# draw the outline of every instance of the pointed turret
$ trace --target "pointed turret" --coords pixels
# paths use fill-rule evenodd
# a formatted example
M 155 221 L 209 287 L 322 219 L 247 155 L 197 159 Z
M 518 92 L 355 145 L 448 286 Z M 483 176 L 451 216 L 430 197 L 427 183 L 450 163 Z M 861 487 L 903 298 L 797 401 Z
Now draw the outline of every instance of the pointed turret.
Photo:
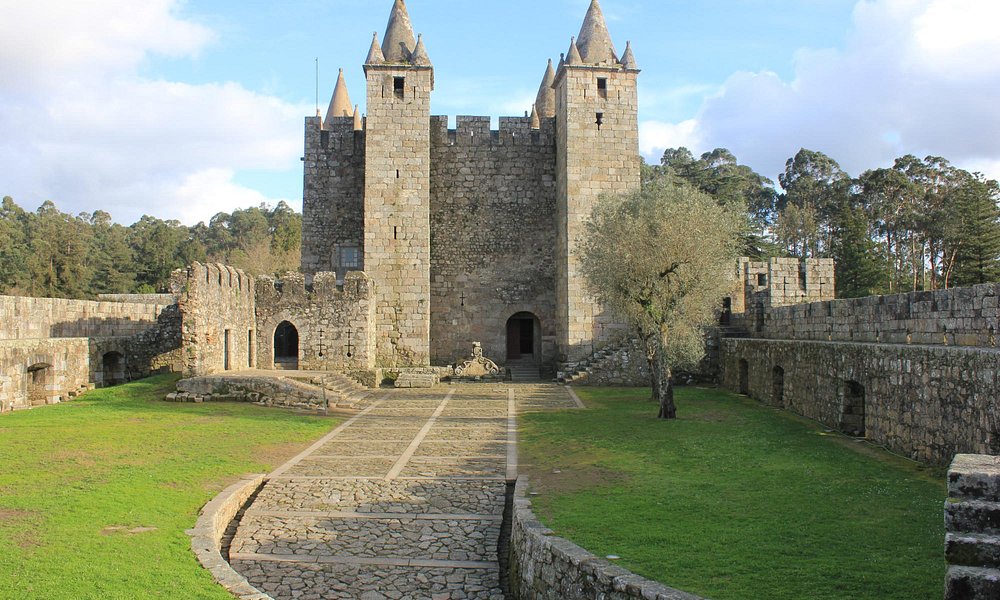
M 395 0 L 389 19 L 382 47 L 382 53 L 386 63 L 410 63 L 412 53 L 416 45 L 413 30 L 404 0 Z
M 363 121 L 358 105 L 355 105 L 354 110 L 353 119 L 354 117 L 354 131 L 362 131 L 364 127 L 363 126 Z
M 583 60 L 575 38 L 571 38 L 571 42 L 570 47 L 565 59 L 565 64 L 570 66 L 582 64 Z
M 352 105 L 344 76 L 343 69 L 340 69 L 339 75 L 327 114 L 324 122 L 329 126 L 332 124 L 332 119 L 336 117 L 353 117 Z
M 607 64 L 611 62 L 617 62 L 617 55 L 600 6 L 598 0 L 592 0 L 591 4 L 578 37 L 577 47 L 584 63 L 589 64 Z
M 540 86 L 538 92 L 533 110 L 537 110 L 538 118 L 550 118 L 555 117 L 555 91 L 553 87 L 555 76 L 552 60 L 550 59 L 547 66 L 546 71 Z
M 367 59 L 366 57 L 365 65 L 374 65 L 383 64 L 385 60 L 378 38 L 378 33 L 374 31 L 372 44 Z
M 624 68 L 630 70 L 638 70 L 638 66 L 633 52 L 629 41 L 628 40 L 624 54 L 621 59 L 621 63 Z
M 540 129 L 541 125 L 539 115 L 535 105 L 533 105 L 530 117 L 530 125 L 531 129 L 536 130 Z
M 431 62 L 428 55 L 422 39 L 422 34 L 417 37 L 416 46 L 413 51 L 411 59 L 411 63 L 416 66 L 431 66 Z

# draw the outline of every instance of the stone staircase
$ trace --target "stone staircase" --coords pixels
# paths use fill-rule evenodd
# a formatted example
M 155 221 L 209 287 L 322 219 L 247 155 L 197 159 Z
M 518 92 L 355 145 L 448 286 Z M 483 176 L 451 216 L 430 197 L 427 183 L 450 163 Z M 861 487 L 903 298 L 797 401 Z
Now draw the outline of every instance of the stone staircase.
M 540 367 L 534 359 L 521 359 L 519 360 L 509 360 L 506 365 L 510 380 L 515 383 L 526 383 L 537 382 L 541 380 L 540 371 Z
M 358 410 L 370 403 L 369 398 L 372 394 L 372 391 L 349 377 L 333 372 L 320 374 L 310 373 L 302 377 L 288 376 L 292 379 L 313 386 L 325 391 L 330 408 L 353 410 Z
M 277 371 L 252 371 L 228 373 L 185 379 L 178 382 L 176 393 L 167 394 L 167 401 L 183 402 L 238 401 L 255 403 L 270 406 L 310 410 L 335 409 L 356 411 L 364 408 L 374 400 L 373 390 L 368 389 L 346 376 L 330 372 Z
M 956 455 L 948 474 L 948 499 L 945 506 L 946 539 L 945 544 L 946 559 L 949 564 L 946 581 L 945 600 L 983 600 L 1000 598 L 1000 456 Z
M 624 350 L 636 340 L 627 338 L 617 343 L 611 344 L 595 352 L 585 360 L 574 363 L 567 363 L 562 371 L 557 374 L 557 382 L 564 384 L 586 384 L 591 373 L 601 368 L 619 352 Z

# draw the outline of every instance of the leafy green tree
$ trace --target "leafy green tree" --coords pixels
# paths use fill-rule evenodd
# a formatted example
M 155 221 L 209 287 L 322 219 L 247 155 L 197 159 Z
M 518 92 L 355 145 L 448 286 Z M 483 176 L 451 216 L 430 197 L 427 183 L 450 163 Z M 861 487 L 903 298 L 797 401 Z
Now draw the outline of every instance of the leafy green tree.
M 728 276 L 740 246 L 740 233 L 746 217 L 720 205 L 715 199 L 688 186 L 668 185 L 647 185 L 629 195 L 605 197 L 596 204 L 580 249 L 581 269 L 591 292 L 599 303 L 628 322 L 641 332 L 652 332 L 653 386 L 658 396 L 660 418 L 671 419 L 677 417 L 673 396 L 673 369 L 694 366 L 704 355 L 704 328 L 714 321 L 716 309 L 731 285 Z
M 27 240 L 27 226 L 29 217 L 25 211 L 18 206 L 11 197 L 5 196 L 0 207 L 0 291 L 7 293 L 18 292 L 30 282 L 30 275 L 27 265 L 27 258 L 30 252 Z
M 949 218 L 943 241 L 945 250 L 943 279 L 945 287 L 975 285 L 1000 280 L 1000 211 L 997 206 L 1000 195 L 997 181 L 984 179 L 981 175 L 962 172 L 960 185 L 953 191 L 948 207 Z
M 777 204 L 780 212 L 784 213 L 791 206 L 795 207 L 796 213 L 785 217 L 785 227 L 779 229 L 778 236 L 785 244 L 791 254 L 802 257 L 818 257 L 828 252 L 832 241 L 832 228 L 833 214 L 849 194 L 852 181 L 835 160 L 820 152 L 803 149 L 787 161 L 785 171 L 779 177 L 779 182 L 784 192 L 779 198 Z M 782 238 L 783 233 L 793 237 Z
M 835 260 L 837 298 L 851 298 L 869 296 L 877 293 L 880 285 L 884 269 L 882 264 L 883 258 L 870 234 L 871 228 L 865 209 L 848 205 L 843 207 L 835 213 L 833 246 L 832 253 Z

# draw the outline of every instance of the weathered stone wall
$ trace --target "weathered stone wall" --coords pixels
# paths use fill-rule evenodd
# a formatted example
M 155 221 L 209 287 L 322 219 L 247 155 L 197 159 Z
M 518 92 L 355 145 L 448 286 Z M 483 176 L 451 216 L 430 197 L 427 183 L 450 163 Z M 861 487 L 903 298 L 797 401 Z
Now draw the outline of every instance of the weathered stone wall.
M 556 302 L 560 361 L 576 362 L 589 356 L 602 341 L 603 332 L 596 324 L 601 310 L 587 292 L 576 253 L 577 242 L 585 232 L 585 223 L 590 217 L 594 203 L 601 195 L 628 192 L 640 186 L 640 156 L 638 142 L 638 125 L 637 70 L 587 65 L 565 65 L 556 75 L 557 149 L 557 226 L 556 253 L 557 275 Z M 606 91 L 599 90 L 598 79 L 606 80 Z
M 226 370 L 240 370 L 253 367 L 256 363 L 253 342 L 256 338 L 255 295 L 255 280 L 241 271 L 224 265 L 195 263 L 185 270 L 174 271 L 171 286 L 180 298 L 182 348 L 184 365 L 183 372 L 186 377 L 207 375 Z
M 45 339 L 0 341 L 0 412 L 58 403 L 67 399 L 89 385 L 91 372 L 90 351 L 89 341 L 84 338 L 53 338 Z
M 448 131 L 447 117 L 431 117 L 431 317 L 432 361 L 436 364 L 451 364 L 467 355 L 474 341 L 482 342 L 485 355 L 502 363 L 507 356 L 507 320 L 519 312 L 533 313 L 541 324 L 541 362 L 552 363 L 555 358 L 555 273 L 553 237 L 556 216 L 555 199 L 556 188 L 554 119 L 544 119 L 541 130 L 531 130 L 530 118 L 501 118 L 499 131 L 490 131 L 490 117 L 457 117 L 457 129 Z
M 433 83 L 433 70 L 429 67 L 413 67 L 398 65 L 367 65 L 367 114 L 366 123 L 364 221 L 364 270 L 375 282 L 378 296 L 377 313 L 378 366 L 423 366 L 430 364 L 430 142 L 429 138 L 430 100 Z M 397 81 L 401 89 L 396 93 Z
M 258 336 L 257 362 L 261 369 L 274 368 L 274 335 L 279 324 L 286 321 L 292 324 L 298 332 L 299 345 L 298 366 L 304 370 L 336 370 L 341 371 L 370 370 L 376 366 L 375 323 L 376 294 L 374 282 L 362 272 L 347 273 L 342 290 L 338 289 L 334 273 L 320 273 L 315 276 L 311 289 L 306 288 L 303 275 L 289 273 L 280 283 L 266 277 L 257 281 L 256 316 Z
M 974 347 L 748 339 L 723 340 L 724 386 L 774 406 L 778 406 L 817 420 L 832 428 L 851 432 L 861 422 L 864 437 L 903 455 L 928 463 L 947 464 L 956 453 L 1000 453 L 1000 404 L 997 397 L 1000 351 Z
M 342 246 L 357 248 L 364 256 L 364 196 L 365 170 L 365 132 L 354 130 L 353 118 L 335 117 L 324 126 L 320 117 L 308 117 L 305 126 L 304 185 L 302 234 L 302 271 L 310 277 L 316 273 L 337 270 L 337 249 Z M 345 273 L 339 273 L 342 280 Z
M 58 338 L 79 338 L 109 336 L 128 336 L 138 334 L 155 325 L 159 314 L 168 304 L 154 304 L 131 302 L 100 302 L 62 299 L 0 296 L 0 340 L 20 340 Z
M 608 600 L 700 600 L 698 597 L 643 578 L 594 555 L 569 541 L 555 536 L 537 520 L 525 495 L 526 480 L 522 476 L 516 486 L 512 519 L 512 536 L 510 544 L 510 578 L 511 598 L 518 600 L 557 600 L 591 598 L 600 598 Z
M 101 302 L 112 302 L 142 304 L 151 304 L 163 306 L 167 306 L 175 304 L 178 299 L 176 295 L 172 294 L 99 294 L 97 299 Z
M 888 296 L 878 296 L 774 308 L 766 311 L 763 326 L 755 336 L 776 339 L 790 339 L 881 343 L 987 347 L 996 347 L 1000 322 L 998 303 L 1000 284 L 986 284 L 972 287 Z
M 948 498 L 945 504 L 945 523 L 946 527 L 945 554 L 948 565 L 944 600 L 990 600 L 1000 597 L 1000 518 L 1000 457 L 980 455 L 957 455 L 950 467 L 948 474 Z

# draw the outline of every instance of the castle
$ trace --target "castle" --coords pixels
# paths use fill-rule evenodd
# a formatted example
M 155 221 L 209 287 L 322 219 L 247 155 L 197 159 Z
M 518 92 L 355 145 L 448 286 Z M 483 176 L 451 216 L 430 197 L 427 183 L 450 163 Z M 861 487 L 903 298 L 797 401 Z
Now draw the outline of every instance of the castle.
M 490 117 L 457 116 L 457 129 L 448 130 L 448 118 L 429 114 L 435 72 L 422 38 L 415 37 L 404 0 L 395 0 L 381 44 L 375 35 L 364 65 L 367 82 L 367 117 L 352 108 L 342 72 L 325 118 L 306 118 L 302 270 L 308 280 L 318 272 L 333 271 L 341 282 L 348 271 L 363 271 L 375 283 L 375 355 L 379 366 L 399 367 L 448 364 L 467 354 L 473 342 L 482 342 L 485 354 L 503 362 L 525 362 L 538 366 L 581 360 L 612 335 L 614 323 L 599 313 L 586 294 L 573 249 L 596 199 L 603 194 L 629 191 L 640 186 L 637 107 L 637 64 L 629 44 L 620 55 L 614 46 L 598 1 L 592 0 L 581 30 L 555 69 L 549 61 L 530 117 L 500 117 L 498 131 L 490 131 Z

